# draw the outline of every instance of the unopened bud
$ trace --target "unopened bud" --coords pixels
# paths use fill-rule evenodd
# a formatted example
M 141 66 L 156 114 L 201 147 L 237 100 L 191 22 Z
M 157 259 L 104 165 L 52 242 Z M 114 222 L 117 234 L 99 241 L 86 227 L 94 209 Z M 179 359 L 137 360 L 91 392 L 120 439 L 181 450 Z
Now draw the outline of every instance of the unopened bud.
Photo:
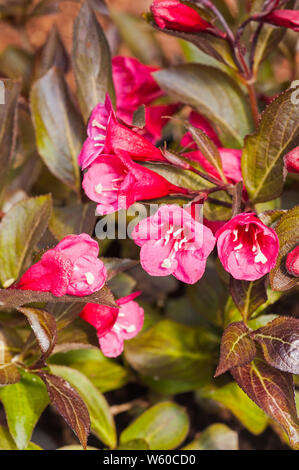
M 294 149 L 284 156 L 284 160 L 285 166 L 288 172 L 293 173 L 299 173 L 299 146 L 295 148 Z
M 299 277 L 299 244 L 297 247 L 290 252 L 287 256 L 286 263 L 286 267 L 289 273 L 294 276 L 297 277 Z

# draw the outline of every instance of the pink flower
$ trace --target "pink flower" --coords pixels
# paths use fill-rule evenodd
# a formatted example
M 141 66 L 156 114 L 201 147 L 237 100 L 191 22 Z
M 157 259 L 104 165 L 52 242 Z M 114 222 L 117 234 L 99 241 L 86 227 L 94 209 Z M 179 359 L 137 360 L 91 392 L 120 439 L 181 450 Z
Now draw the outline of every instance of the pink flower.
M 168 29 L 186 32 L 196 32 L 203 31 L 212 27 L 212 25 L 201 17 L 197 11 L 189 6 L 183 4 L 178 0 L 154 0 L 151 6 L 151 11 L 155 21 L 158 26 L 163 29 L 166 28 Z
M 264 16 L 263 21 L 277 26 L 281 26 L 292 29 L 293 30 L 298 32 L 299 30 L 299 11 L 297 10 L 275 10 L 268 14 L 265 18 Z
M 232 219 L 216 232 L 218 254 L 221 262 L 225 270 L 229 272 L 235 279 L 253 281 L 260 278 L 269 272 L 275 265 L 279 249 L 279 241 L 276 232 L 261 222 L 254 213 L 241 213 Z
M 298 244 L 287 256 L 286 263 L 286 267 L 289 273 L 294 276 L 297 277 L 299 277 L 299 246 Z
M 223 171 L 225 175 L 230 183 L 236 183 L 242 181 L 241 162 L 242 150 L 222 148 L 218 148 L 221 159 Z M 184 156 L 199 163 L 203 169 L 210 175 L 215 177 L 221 180 L 219 173 L 215 168 L 206 158 L 200 151 L 187 152 Z
M 120 123 L 117 119 L 108 94 L 104 105 L 100 103 L 94 109 L 89 120 L 87 131 L 88 137 L 83 146 L 78 158 L 79 165 L 84 169 L 88 167 L 95 161 L 97 157 L 103 153 L 108 154 L 117 154 L 126 152 L 135 160 L 148 161 L 159 161 L 166 162 L 160 150 L 153 145 L 145 138 L 126 126 Z
M 181 193 L 185 194 L 186 190 L 173 185 L 160 175 L 132 161 L 129 156 L 125 154 L 119 157 L 112 155 L 103 155 L 98 158 L 87 171 L 84 176 L 82 185 L 87 196 L 92 200 L 98 203 L 97 212 L 102 215 L 112 213 L 120 209 L 126 209 L 135 202 L 139 200 L 157 198 L 174 193 Z
M 91 294 L 101 289 L 106 281 L 107 276 L 106 269 L 102 261 L 98 259 L 99 249 L 98 244 L 88 235 L 84 233 L 79 235 L 70 235 L 65 237 L 57 244 L 55 248 L 49 250 L 44 253 L 40 261 L 31 266 L 23 275 L 17 285 L 18 289 L 49 292 L 58 297 L 68 294 L 78 296 L 83 296 Z
M 299 173 L 299 146 L 295 148 L 294 149 L 284 156 L 284 160 L 285 166 L 288 172 L 293 173 Z
M 96 328 L 100 346 L 104 355 L 108 357 L 117 357 L 122 353 L 124 346 L 124 340 L 130 339 L 136 336 L 142 329 L 144 318 L 144 310 L 134 300 L 141 292 L 136 292 L 128 296 L 121 298 L 115 302 L 121 307 L 118 309 L 90 303 L 86 304 L 80 315 L 86 321 Z
M 136 225 L 132 233 L 133 241 L 141 247 L 140 256 L 140 261 L 143 269 L 153 276 L 166 276 L 172 274 L 178 279 L 189 284 L 193 284 L 201 278 L 204 272 L 207 258 L 213 249 L 215 244 L 215 239 L 210 229 L 198 222 L 185 210 L 178 206 L 172 205 L 163 205 L 158 210 L 154 216 L 144 219 Z
M 206 134 L 210 137 L 217 147 L 221 147 L 221 143 L 216 133 L 210 124 L 208 120 L 207 120 L 202 116 L 198 113 L 192 110 L 189 117 L 189 121 L 192 126 L 202 130 Z M 192 137 L 191 133 L 187 132 L 183 137 L 181 141 L 181 146 L 190 149 L 197 149 L 197 146 Z
M 131 124 L 134 111 L 143 104 L 148 105 L 163 94 L 161 89 L 153 78 L 151 72 L 158 70 L 157 68 L 148 66 L 143 64 L 134 58 L 119 56 L 112 58 L 113 79 L 117 98 L 117 112 L 118 116 L 129 124 Z

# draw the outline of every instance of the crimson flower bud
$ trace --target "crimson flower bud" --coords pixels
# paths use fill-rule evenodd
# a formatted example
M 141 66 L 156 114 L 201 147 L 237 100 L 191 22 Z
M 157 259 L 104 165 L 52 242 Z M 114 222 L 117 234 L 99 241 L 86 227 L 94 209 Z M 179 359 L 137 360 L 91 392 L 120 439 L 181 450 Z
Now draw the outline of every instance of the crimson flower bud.
M 288 172 L 293 173 L 299 173 L 299 146 L 295 148 L 294 149 L 284 156 L 284 160 L 285 166 Z
M 203 31 L 209 28 L 213 28 L 211 24 L 203 19 L 196 10 L 189 6 L 183 4 L 178 0 L 154 0 L 151 6 L 151 11 L 155 21 L 158 26 L 163 29 L 165 28 L 185 32 L 198 32 Z
M 290 274 L 296 277 L 299 277 L 299 245 L 295 248 L 287 255 L 286 266 L 287 269 Z
M 264 18 L 263 19 L 265 22 L 278 26 L 286 27 L 298 32 L 299 30 L 299 11 L 291 10 L 274 10 Z

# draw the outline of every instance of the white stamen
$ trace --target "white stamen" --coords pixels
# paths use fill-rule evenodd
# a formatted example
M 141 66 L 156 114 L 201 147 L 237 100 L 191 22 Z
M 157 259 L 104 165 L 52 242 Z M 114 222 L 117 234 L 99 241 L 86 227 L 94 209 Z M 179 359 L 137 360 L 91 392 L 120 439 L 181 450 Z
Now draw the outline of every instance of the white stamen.
M 115 182 L 123 180 L 122 179 L 122 177 L 118 177 L 120 178 L 116 178 L 112 179 L 112 182 Z
M 102 194 L 103 190 L 103 187 L 101 183 L 99 183 L 99 184 L 94 187 L 96 188 L 94 188 L 96 193 L 98 194 Z
M 257 251 L 257 247 L 254 245 L 253 244 L 252 251 L 253 253 Z
M 136 329 L 135 325 L 131 324 L 133 325 L 128 326 L 126 329 L 126 330 L 128 333 L 132 333 L 136 331 Z
M 113 329 L 118 330 L 116 331 L 121 331 L 121 329 L 119 325 L 115 324 L 114 323 Z
M 243 245 L 241 242 L 238 246 L 234 247 L 235 252 L 236 250 L 240 250 L 243 246 Z
M 103 147 L 103 143 L 97 143 L 93 145 L 96 147 Z
M 123 313 L 119 313 L 118 316 L 120 317 L 124 317 L 126 315 Z
M 173 235 L 175 237 L 181 233 L 183 232 L 184 228 L 182 228 L 178 229 L 175 233 L 174 231 Z
M 100 141 L 105 140 L 105 136 L 100 135 L 102 136 L 97 136 L 93 138 L 93 140 L 98 141 Z
M 260 251 L 259 252 L 256 256 L 255 255 L 254 261 L 258 263 L 259 262 L 263 263 L 261 264 L 266 264 L 268 260 L 267 259 L 264 254 Z
M 172 264 L 171 260 L 167 258 L 165 259 L 164 260 L 161 265 L 163 268 L 170 269 Z
M 106 127 L 97 121 L 95 120 L 92 121 L 92 126 L 95 127 L 97 127 L 101 129 L 106 130 Z
M 177 242 L 179 241 L 175 242 L 174 246 L 174 250 L 177 251 L 179 250 L 180 246 L 179 247 L 179 242 Z
M 236 229 L 234 230 L 233 231 L 234 237 L 233 241 L 236 241 L 238 237 L 238 230 Z
M 86 280 L 89 285 L 92 285 L 94 283 L 95 279 L 94 275 L 90 272 L 86 272 L 88 273 L 85 273 Z
M 248 232 L 249 228 L 249 224 L 246 224 L 245 227 L 245 232 Z
M 11 278 L 7 280 L 3 283 L 3 287 L 6 288 L 10 287 L 14 282 L 15 279 L 13 278 Z
M 181 248 L 184 243 L 188 241 L 186 237 L 184 237 L 181 241 L 180 239 L 179 246 L 179 250 Z

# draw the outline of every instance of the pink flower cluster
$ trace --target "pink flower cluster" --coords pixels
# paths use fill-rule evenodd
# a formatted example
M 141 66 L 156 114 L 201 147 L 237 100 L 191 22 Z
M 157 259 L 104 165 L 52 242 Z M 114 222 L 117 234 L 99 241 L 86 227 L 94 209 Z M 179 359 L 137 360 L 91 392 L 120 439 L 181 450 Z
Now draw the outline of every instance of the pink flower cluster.
M 112 213 L 120 209 L 126 209 L 136 201 L 157 198 L 172 194 L 185 194 L 186 190 L 170 183 L 166 179 L 136 162 L 150 161 L 155 162 L 167 162 L 161 151 L 151 143 L 161 137 L 162 128 L 167 121 L 163 122 L 163 115 L 169 115 L 177 110 L 178 105 L 149 106 L 146 110 L 146 127 L 139 131 L 131 126 L 134 111 L 142 104 L 148 104 L 163 94 L 150 73 L 155 69 L 145 66 L 135 59 L 123 57 L 115 57 L 113 61 L 113 76 L 115 84 L 117 99 L 117 116 L 114 110 L 108 95 L 104 104 L 100 103 L 95 107 L 90 117 L 87 129 L 88 136 L 78 157 L 79 164 L 85 172 L 82 185 L 87 196 L 92 200 L 98 203 L 97 212 L 101 215 Z
M 144 317 L 144 310 L 134 300 L 141 292 L 136 292 L 128 296 L 118 299 L 117 302 L 119 309 L 91 303 L 86 304 L 80 315 L 86 321 L 96 328 L 100 346 L 104 355 L 108 357 L 117 357 L 122 353 L 124 346 L 124 341 L 135 337 L 142 329 Z
M 216 239 L 209 228 L 195 220 L 189 212 L 175 205 L 165 205 L 160 208 L 154 216 L 142 220 L 135 228 L 132 234 L 135 243 L 141 247 L 140 260 L 142 266 L 151 276 L 163 276 L 172 274 L 178 279 L 186 283 L 193 284 L 201 278 L 205 270 L 207 258 L 213 249 L 217 240 L 218 256 L 225 270 L 229 272 L 234 278 L 251 281 L 259 279 L 269 272 L 275 265 L 279 248 L 279 242 L 275 231 L 264 224 L 253 213 L 242 213 L 223 225 L 216 233 Z

